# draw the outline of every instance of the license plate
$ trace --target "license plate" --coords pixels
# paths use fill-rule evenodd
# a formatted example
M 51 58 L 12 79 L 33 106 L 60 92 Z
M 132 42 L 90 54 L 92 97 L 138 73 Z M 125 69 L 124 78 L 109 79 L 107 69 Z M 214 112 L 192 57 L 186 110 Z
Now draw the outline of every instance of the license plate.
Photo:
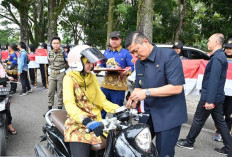
M 1 87 L 0 90 L 0 95 L 8 95 L 10 91 L 10 89 L 6 87 Z

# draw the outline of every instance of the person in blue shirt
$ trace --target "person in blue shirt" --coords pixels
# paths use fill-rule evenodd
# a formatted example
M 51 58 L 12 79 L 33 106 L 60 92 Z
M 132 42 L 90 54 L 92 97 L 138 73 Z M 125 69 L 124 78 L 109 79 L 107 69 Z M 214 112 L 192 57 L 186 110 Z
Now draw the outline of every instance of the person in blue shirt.
M 28 94 L 28 92 L 31 93 L 32 91 L 28 78 L 28 62 L 29 62 L 26 50 L 26 46 L 24 42 L 20 42 L 18 45 L 18 48 L 20 51 L 18 62 L 18 76 L 20 76 L 20 80 L 22 85 L 22 92 L 18 95 L 23 96 L 24 96 Z
M 69 51 L 70 53 L 70 47 L 68 43 L 67 45 L 66 45 L 63 47 L 64 51 L 63 52 L 66 57 L 67 58 Z
M 174 42 L 172 49 L 174 49 L 176 51 L 178 55 L 180 55 L 183 49 L 183 43 L 181 41 L 178 41 Z
M 17 49 L 17 45 L 13 44 L 10 44 L 8 47 L 9 54 L 8 55 L 7 67 L 6 71 L 8 76 L 13 77 L 16 82 L 18 80 L 17 65 L 18 65 L 17 62 L 17 58 L 18 58 L 16 53 Z M 10 94 L 12 94 L 16 93 L 17 85 L 17 83 L 11 82 Z
M 138 101 L 144 100 L 144 107 L 145 113 L 149 114 L 149 117 L 140 118 L 139 122 L 147 123 L 150 127 L 152 137 L 156 136 L 156 145 L 159 157 L 167 157 L 165 156 L 173 157 L 175 153 L 175 146 L 178 139 L 180 133 L 181 125 L 187 121 L 187 113 L 186 102 L 183 88 L 183 84 L 185 84 L 185 80 L 183 72 L 182 63 L 177 53 L 173 49 L 163 48 L 158 48 L 155 44 L 154 46 L 150 43 L 148 39 L 144 34 L 137 32 L 133 32 L 126 37 L 125 45 L 128 49 L 134 56 L 138 58 L 135 66 L 136 68 L 136 75 L 135 88 L 132 93 L 126 105 L 129 109 L 131 107 L 135 108 Z
M 122 40 L 120 32 L 116 31 L 115 31 L 110 34 L 110 47 L 104 53 L 105 57 L 109 60 L 105 63 L 100 65 L 101 67 L 114 68 L 119 68 L 124 69 L 129 68 L 123 72 L 107 72 L 101 85 L 101 88 L 103 92 L 106 96 L 107 100 L 111 101 L 113 103 L 123 106 L 123 104 L 125 96 L 125 92 L 127 89 L 127 76 L 131 74 L 132 73 L 134 69 L 134 65 L 132 57 L 130 53 L 127 49 L 122 48 L 121 43 Z M 102 118 L 105 118 L 106 114 L 106 113 L 103 109 L 102 114 Z
M 226 56 L 223 50 L 222 51 L 222 46 L 224 42 L 224 35 L 220 33 L 216 33 L 211 36 L 208 41 L 208 50 L 212 52 L 212 55 L 210 56 L 210 60 L 207 65 L 205 71 L 202 83 L 201 96 L 194 117 L 192 125 L 186 139 L 181 139 L 177 141 L 177 146 L 185 148 L 192 149 L 195 141 L 206 121 L 210 115 L 211 115 L 219 132 L 221 133 L 224 145 L 226 145 L 220 149 L 216 148 L 215 147 L 215 151 L 221 154 L 227 155 L 232 148 L 232 140 L 230 135 L 229 130 L 223 116 L 223 105 L 225 98 L 224 87 L 226 79 L 228 64 Z

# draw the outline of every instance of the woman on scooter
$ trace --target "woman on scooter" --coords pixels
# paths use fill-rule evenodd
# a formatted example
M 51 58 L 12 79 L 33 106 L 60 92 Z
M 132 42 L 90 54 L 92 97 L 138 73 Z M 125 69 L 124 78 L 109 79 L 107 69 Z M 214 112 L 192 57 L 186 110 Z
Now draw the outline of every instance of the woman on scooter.
M 12 77 L 7 76 L 4 68 L 3 67 L 2 63 L 0 61 L 0 88 L 2 85 L 2 87 L 6 85 L 6 82 L 10 80 L 14 80 L 14 78 Z M 10 113 L 10 108 L 8 108 L 4 111 L 6 114 L 7 120 L 8 130 L 10 134 L 15 135 L 17 134 L 16 130 L 14 129 L 11 122 L 12 120 L 11 111 Z
M 103 109 L 110 113 L 114 113 L 114 112 L 119 106 L 108 101 L 105 96 L 101 90 L 96 75 L 91 73 L 94 67 L 94 63 L 100 60 L 105 59 L 104 55 L 96 48 L 92 48 L 87 45 L 79 45 L 71 50 L 68 56 L 68 62 L 70 70 L 66 75 L 63 80 L 63 100 L 66 110 L 68 114 L 68 118 L 65 123 L 65 130 L 64 134 L 66 142 L 70 142 L 70 149 L 73 156 L 90 157 L 90 153 L 91 145 L 96 144 L 102 143 L 101 138 L 98 136 L 101 135 L 103 131 L 103 127 L 100 122 L 102 120 L 101 115 L 101 110 Z M 89 133 L 85 132 L 86 128 L 90 129 L 93 132 Z

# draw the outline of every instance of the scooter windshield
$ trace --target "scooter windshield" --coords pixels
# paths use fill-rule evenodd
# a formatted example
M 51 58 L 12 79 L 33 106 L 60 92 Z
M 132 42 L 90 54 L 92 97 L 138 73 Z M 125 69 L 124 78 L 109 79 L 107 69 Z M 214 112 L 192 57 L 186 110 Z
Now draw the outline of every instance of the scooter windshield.
M 87 58 L 91 63 L 96 63 L 94 62 L 102 61 L 106 62 L 107 60 L 107 59 L 98 49 L 93 47 L 94 48 L 88 48 L 82 51 L 81 54 Z

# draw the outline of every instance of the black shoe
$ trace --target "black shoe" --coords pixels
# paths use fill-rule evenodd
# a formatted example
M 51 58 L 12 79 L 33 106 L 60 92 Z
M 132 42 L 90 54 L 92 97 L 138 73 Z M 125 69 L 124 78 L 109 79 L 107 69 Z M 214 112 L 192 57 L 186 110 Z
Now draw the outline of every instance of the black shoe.
M 62 106 L 58 106 L 58 109 L 62 109 Z
M 48 111 L 43 114 L 43 117 L 45 117 L 46 113 L 53 108 L 51 107 L 53 106 L 48 106 Z
M 213 149 L 218 153 L 224 155 L 228 155 L 228 148 L 226 148 L 225 146 L 221 148 L 222 149 L 218 148 Z
M 9 94 L 15 94 L 17 92 L 15 91 L 10 91 Z
M 193 149 L 193 144 L 189 144 L 186 139 L 181 139 L 177 141 L 176 145 L 182 148 Z

